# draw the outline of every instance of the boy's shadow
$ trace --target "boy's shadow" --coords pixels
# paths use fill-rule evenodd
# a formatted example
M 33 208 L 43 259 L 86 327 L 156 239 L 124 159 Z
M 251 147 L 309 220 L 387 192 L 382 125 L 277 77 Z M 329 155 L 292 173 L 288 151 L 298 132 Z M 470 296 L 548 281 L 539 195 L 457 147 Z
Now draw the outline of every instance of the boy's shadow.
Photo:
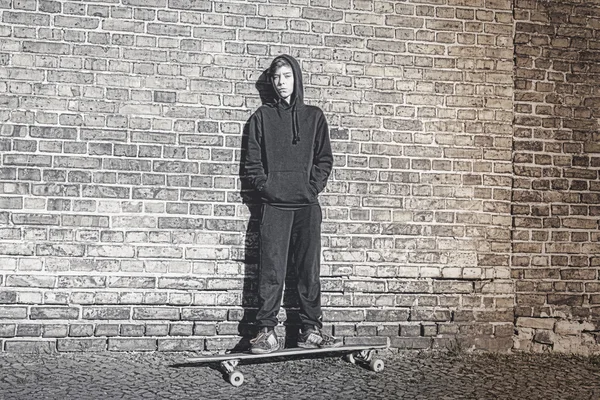
M 250 214 L 245 237 L 245 248 L 244 255 L 245 273 L 242 297 L 243 314 L 238 324 L 238 332 L 242 339 L 229 351 L 234 352 L 242 352 L 250 349 L 250 340 L 256 335 L 258 328 L 255 323 L 256 316 L 258 309 L 259 232 L 261 217 L 261 205 L 260 198 L 256 192 L 251 186 L 245 174 L 245 169 L 247 153 L 249 123 L 247 121 L 243 129 L 239 167 L 239 175 L 241 183 L 240 196 L 243 202 L 248 208 Z M 283 299 L 283 306 L 284 312 L 280 312 L 278 318 L 282 324 L 276 328 L 276 332 L 280 338 L 280 345 L 287 347 L 296 347 L 299 329 L 301 325 L 299 314 L 299 299 L 296 287 L 297 280 L 291 258 L 287 266 L 286 281 Z M 268 76 L 268 71 L 264 70 L 255 84 L 261 100 L 262 104 L 270 103 L 277 97 Z

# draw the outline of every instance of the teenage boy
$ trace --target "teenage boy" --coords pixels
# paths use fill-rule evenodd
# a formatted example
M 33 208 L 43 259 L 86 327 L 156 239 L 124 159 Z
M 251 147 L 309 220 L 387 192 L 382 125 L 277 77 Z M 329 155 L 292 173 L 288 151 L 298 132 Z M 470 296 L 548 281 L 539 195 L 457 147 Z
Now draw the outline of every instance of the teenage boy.
M 321 231 L 322 213 L 317 196 L 325 187 L 332 168 L 333 158 L 330 143 L 328 125 L 321 108 L 304 104 L 304 93 L 301 70 L 298 62 L 290 55 L 281 55 L 274 59 L 269 69 L 269 76 L 277 96 L 272 103 L 261 106 L 250 118 L 246 168 L 246 173 L 252 186 L 259 192 L 262 203 L 260 229 L 259 290 L 260 308 L 255 319 L 260 330 L 251 343 L 251 352 L 258 354 L 270 353 L 280 348 L 274 331 L 282 297 L 288 259 L 293 263 L 298 277 L 297 287 L 300 300 L 300 318 L 303 326 L 298 341 L 298 347 L 309 348 L 340 346 L 341 342 L 322 331 L 320 276 Z

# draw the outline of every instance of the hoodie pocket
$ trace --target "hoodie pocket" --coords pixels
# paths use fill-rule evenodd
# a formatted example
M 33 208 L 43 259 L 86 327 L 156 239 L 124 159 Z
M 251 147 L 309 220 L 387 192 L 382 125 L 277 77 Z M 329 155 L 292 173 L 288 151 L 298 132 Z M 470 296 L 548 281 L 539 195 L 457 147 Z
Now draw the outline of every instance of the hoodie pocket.
M 263 198 L 269 202 L 278 203 L 286 203 L 295 204 L 310 203 L 314 200 L 316 196 L 309 186 L 308 176 L 307 172 L 289 171 L 278 171 L 269 173 L 265 187 L 263 190 Z

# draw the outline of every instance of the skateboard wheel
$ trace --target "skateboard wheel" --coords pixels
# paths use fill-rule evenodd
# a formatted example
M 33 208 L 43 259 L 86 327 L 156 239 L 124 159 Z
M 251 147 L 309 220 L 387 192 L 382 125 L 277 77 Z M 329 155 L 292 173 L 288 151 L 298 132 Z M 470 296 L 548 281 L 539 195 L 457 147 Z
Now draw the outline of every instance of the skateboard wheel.
M 376 372 L 380 372 L 384 370 L 384 364 L 383 360 L 379 359 L 374 359 L 370 362 L 369 366 L 372 371 Z
M 351 363 L 352 364 L 356 364 L 356 360 L 353 354 L 347 354 L 345 357 L 347 362 Z
M 239 371 L 233 371 L 229 376 L 229 381 L 233 386 L 238 387 L 242 385 L 244 381 L 244 377 L 242 373 Z

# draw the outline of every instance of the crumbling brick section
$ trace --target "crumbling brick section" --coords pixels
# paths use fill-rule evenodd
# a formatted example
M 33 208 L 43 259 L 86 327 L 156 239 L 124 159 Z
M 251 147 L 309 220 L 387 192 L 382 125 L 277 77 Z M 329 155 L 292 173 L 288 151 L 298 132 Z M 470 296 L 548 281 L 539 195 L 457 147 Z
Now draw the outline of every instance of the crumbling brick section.
M 596 333 L 599 328 L 600 306 L 600 287 L 598 272 L 600 265 L 600 179 L 600 45 L 600 3 L 590 2 L 517 0 L 515 8 L 516 31 L 515 36 L 516 70 L 515 85 L 515 115 L 513 211 L 514 219 L 512 273 L 516 283 L 517 348 L 527 350 L 553 350 L 585 353 L 597 347 Z
M 221 350 L 243 345 L 256 308 L 257 240 L 258 208 L 241 181 L 244 124 L 261 102 L 265 69 L 276 54 L 290 53 L 301 61 L 308 103 L 323 107 L 330 124 L 336 168 L 321 199 L 324 214 L 322 279 L 325 327 L 349 343 L 381 343 L 403 349 L 444 348 L 448 346 L 505 351 L 512 346 L 514 319 L 514 286 L 510 276 L 513 107 L 513 13 L 511 0 L 436 0 L 420 1 L 311 0 L 235 1 L 189 0 L 88 0 L 84 1 L 0 0 L 0 348 L 4 351 L 132 351 Z M 563 155 L 531 150 L 517 152 L 545 157 L 555 164 L 548 172 L 564 171 L 565 179 L 534 179 L 519 173 L 519 186 L 549 182 L 593 188 L 597 159 L 570 156 L 596 144 L 577 130 L 585 124 L 584 112 L 596 113 L 591 92 L 584 107 L 571 106 L 576 90 L 590 87 L 568 81 L 591 78 L 591 74 L 555 72 L 565 79 L 555 86 L 565 105 L 554 110 L 574 113 L 563 128 L 574 134 Z M 554 222 L 571 225 L 581 254 L 595 237 L 580 224 L 595 224 L 590 195 L 582 195 L 582 209 L 563 201 L 559 219 L 534 215 L 515 219 L 520 224 Z M 544 246 L 544 241 L 519 240 L 518 246 L 526 246 L 527 267 L 514 272 L 554 271 L 582 285 L 593 268 L 529 268 L 539 262 L 527 247 Z M 525 127 L 517 145 L 545 145 L 544 134 L 564 131 Z M 293 291 L 280 318 L 290 326 L 277 328 L 288 335 L 296 322 Z M 542 299 L 542 303 L 584 301 L 566 285 L 561 292 Z M 532 186 L 517 190 L 515 200 L 545 193 Z M 556 248 L 565 263 L 593 263 Z M 536 289 L 521 290 L 522 296 L 537 296 L 538 281 L 528 280 Z M 556 121 L 519 112 L 523 121 Z M 520 226 L 517 232 L 538 237 L 538 229 Z M 521 73 L 538 74 L 544 66 L 518 68 Z M 551 212 L 543 207 L 526 205 L 526 213 Z M 547 170 L 530 162 L 523 166 L 536 171 Z M 579 46 L 587 37 L 572 40 Z

